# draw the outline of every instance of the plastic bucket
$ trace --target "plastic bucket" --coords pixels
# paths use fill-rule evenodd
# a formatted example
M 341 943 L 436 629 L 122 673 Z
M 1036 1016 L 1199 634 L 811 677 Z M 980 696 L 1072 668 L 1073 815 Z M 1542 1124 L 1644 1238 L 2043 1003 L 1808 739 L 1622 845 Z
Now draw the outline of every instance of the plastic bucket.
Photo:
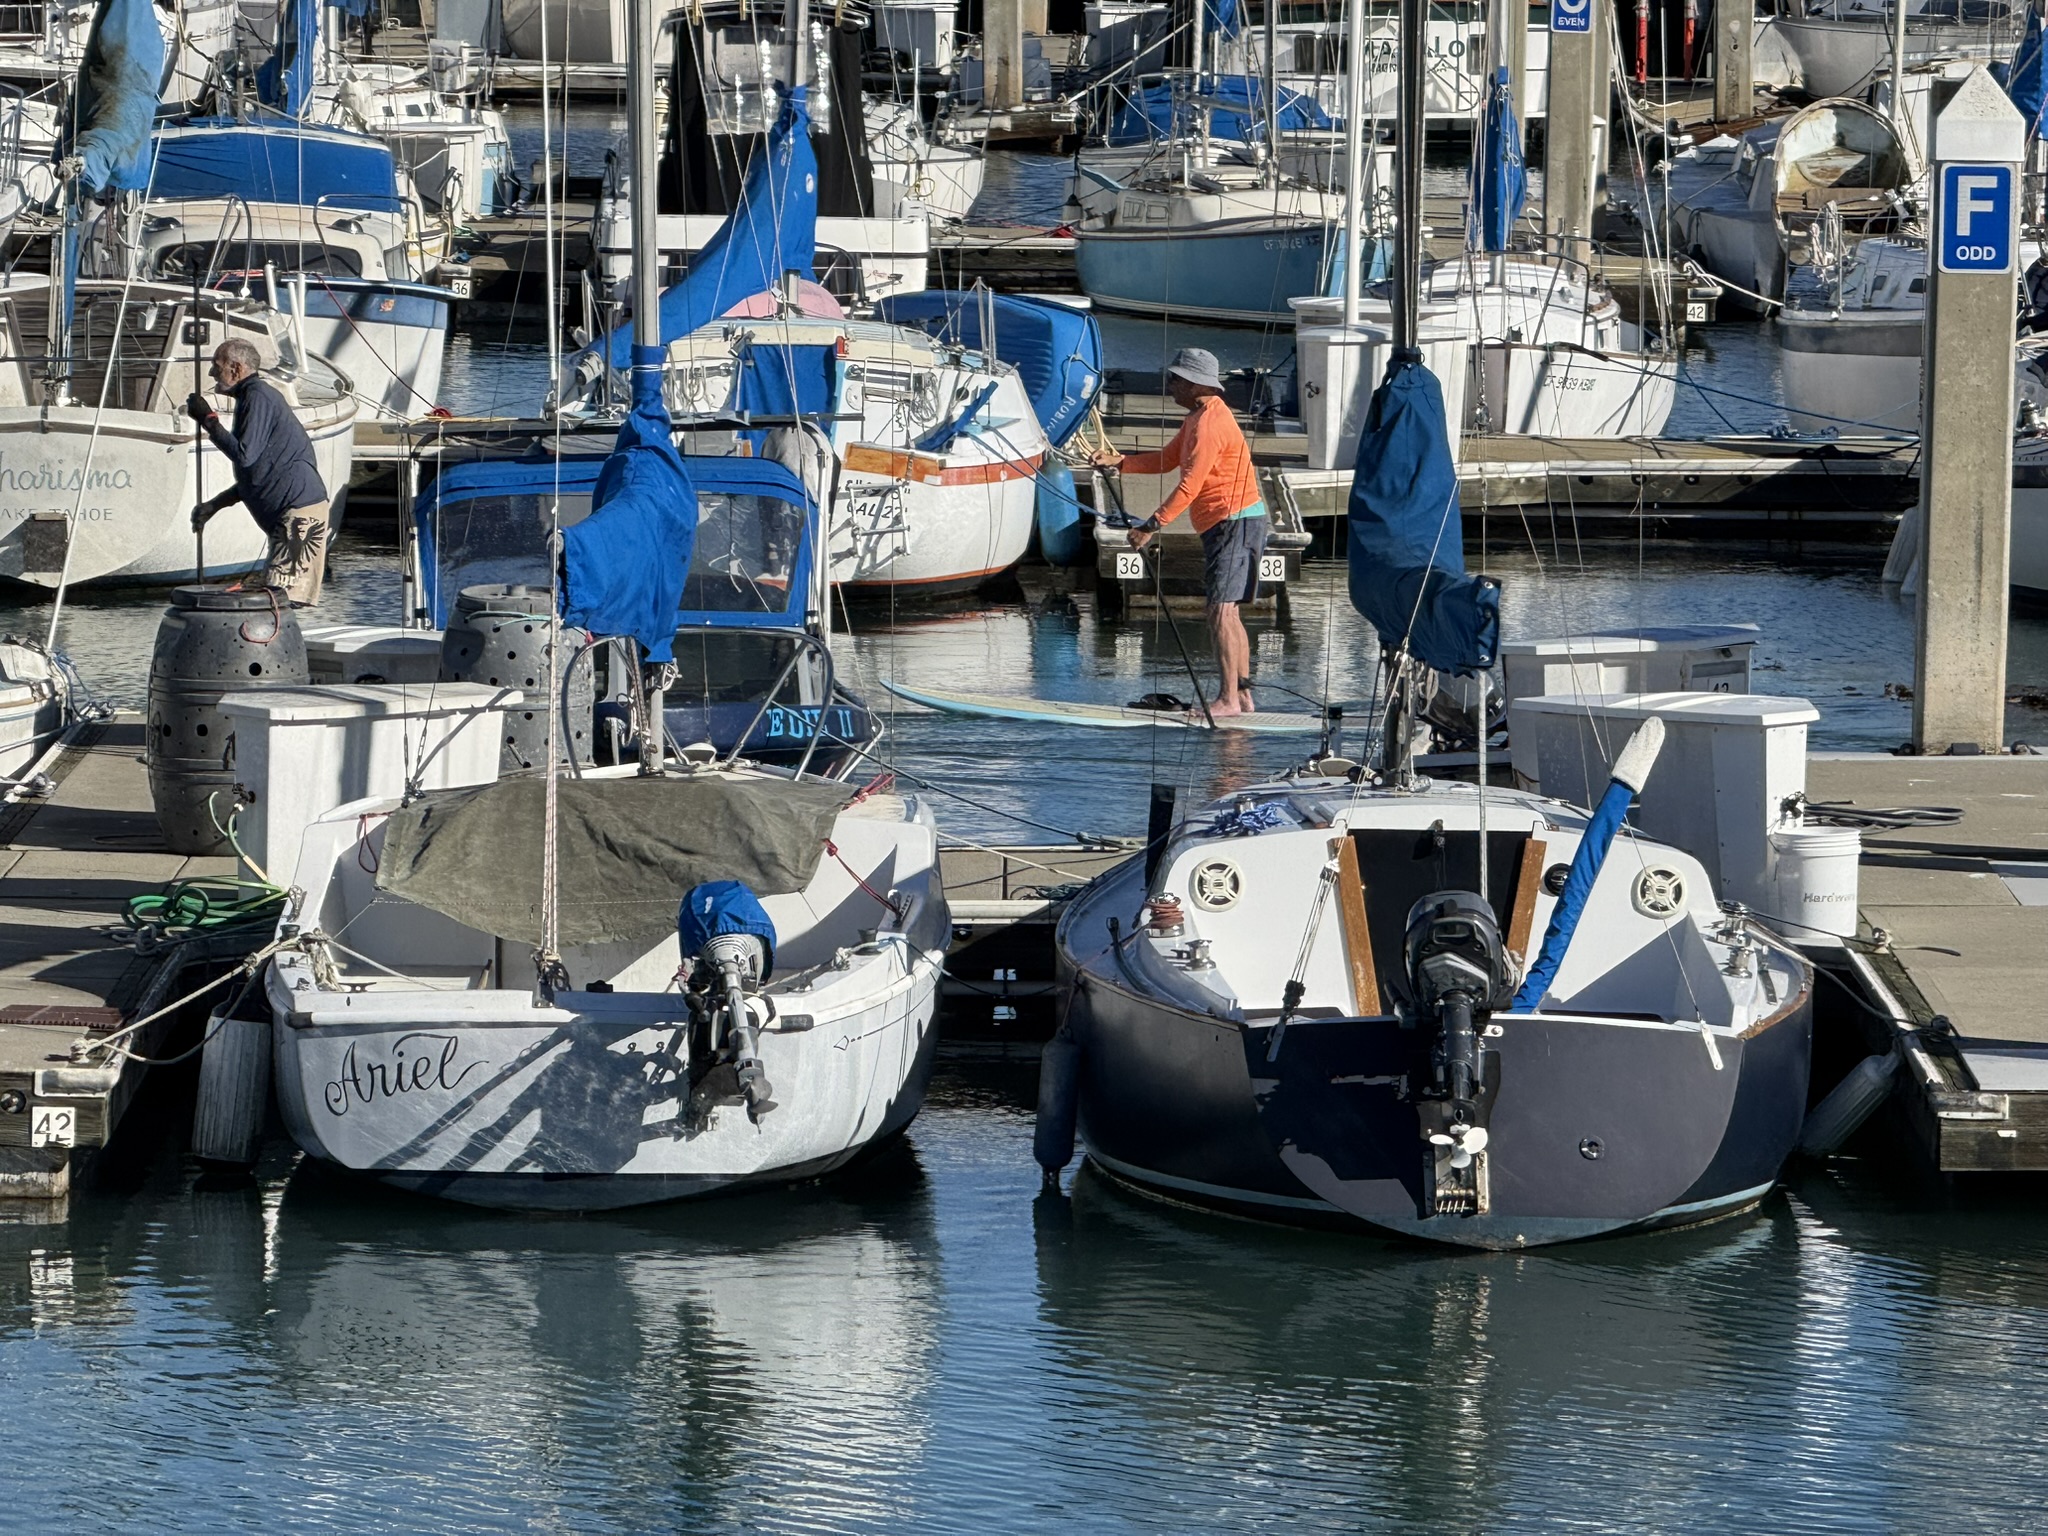
M 1855 936 L 1857 926 L 1860 848 L 1860 833 L 1853 829 L 1800 826 L 1773 831 L 1769 837 L 1777 859 L 1774 880 L 1777 902 L 1774 914 L 1787 922 L 1788 936 L 1795 943 L 1828 945 L 1833 939 Z

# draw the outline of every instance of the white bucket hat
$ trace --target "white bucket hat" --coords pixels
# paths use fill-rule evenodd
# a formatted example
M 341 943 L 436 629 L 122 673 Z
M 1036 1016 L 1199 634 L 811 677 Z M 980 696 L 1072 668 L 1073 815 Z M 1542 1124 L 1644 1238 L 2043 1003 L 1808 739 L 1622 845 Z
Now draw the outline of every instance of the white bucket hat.
M 1218 360 L 1213 353 L 1201 348 L 1184 348 L 1179 351 L 1167 371 L 1195 385 L 1219 390 L 1223 388 Z

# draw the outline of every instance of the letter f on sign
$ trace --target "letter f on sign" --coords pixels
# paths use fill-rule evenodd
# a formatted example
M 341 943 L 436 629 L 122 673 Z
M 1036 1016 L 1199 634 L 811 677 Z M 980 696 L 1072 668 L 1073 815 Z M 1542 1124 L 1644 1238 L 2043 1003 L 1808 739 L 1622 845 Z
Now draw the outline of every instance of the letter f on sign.
M 1963 174 L 1956 178 L 1956 204 L 1954 229 L 1957 237 L 1967 239 L 1971 237 L 1974 218 L 1978 214 L 1991 214 L 1997 210 L 1996 198 L 1981 195 L 1999 187 L 2000 178 L 1992 175 L 1976 174 Z

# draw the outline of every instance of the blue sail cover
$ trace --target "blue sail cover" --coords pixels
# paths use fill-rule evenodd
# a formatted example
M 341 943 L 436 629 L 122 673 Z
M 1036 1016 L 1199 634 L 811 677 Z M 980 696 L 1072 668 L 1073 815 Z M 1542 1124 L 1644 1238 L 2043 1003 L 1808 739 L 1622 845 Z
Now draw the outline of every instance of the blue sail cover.
M 91 196 L 113 191 L 142 191 L 148 187 L 148 150 L 166 66 L 166 49 L 151 0 L 106 0 L 94 17 L 73 100 L 72 136 L 67 151 L 83 161 L 80 183 Z
M 320 0 L 285 0 L 278 14 L 275 52 L 256 71 L 259 100 L 293 118 L 301 116 L 312 94 L 314 62 L 318 46 Z
M 1199 93 L 1203 100 L 1224 104 L 1210 109 L 1210 138 L 1251 142 L 1264 138 L 1263 82 L 1252 77 L 1209 77 L 1202 80 Z M 1129 146 L 1173 137 L 1176 106 L 1185 98 L 1177 96 L 1173 82 L 1161 82 L 1131 93 L 1111 122 L 1105 142 L 1112 146 Z M 1277 126 L 1281 132 L 1331 128 L 1334 122 L 1314 98 L 1280 86 L 1276 90 Z
M 633 406 L 598 476 L 589 517 L 564 530 L 562 617 L 599 635 L 627 635 L 640 642 L 649 661 L 669 662 L 696 536 L 697 497 L 677 447 L 662 391 L 664 351 L 657 347 L 633 349 Z
M 2025 31 L 2006 72 L 2005 88 L 2014 105 L 2027 119 L 2030 136 L 2040 134 L 2043 128 L 2044 107 L 2048 107 L 2048 66 L 2044 59 L 2044 21 L 2039 9 L 2029 9 Z
M 1239 0 L 1203 0 L 1204 27 L 1206 31 L 1235 38 L 1242 30 L 1244 23 L 1243 8 Z
M 889 296 L 876 303 L 876 316 L 889 323 L 918 326 L 936 337 L 973 350 L 986 350 L 989 344 L 982 334 L 984 306 L 993 314 L 995 356 L 1016 368 L 1048 438 L 1055 447 L 1063 445 L 1083 425 L 1103 383 L 1103 345 L 1099 326 L 1090 313 L 1054 301 L 1007 294 L 986 295 L 972 290 L 930 290 Z
M 1472 203 L 1476 225 L 1474 232 L 1477 249 L 1490 252 L 1506 252 L 1525 203 L 1526 182 L 1521 129 L 1515 115 L 1510 74 L 1506 67 L 1497 70 L 1488 92 L 1480 153 L 1473 167 Z
M 331 206 L 390 211 L 399 206 L 393 155 L 383 141 L 333 130 L 317 130 L 275 120 L 251 122 L 223 119 L 196 121 L 157 133 L 152 195 L 160 201 L 196 200 L 234 196 L 249 201 L 313 205 L 324 200 Z
M 1353 606 L 1373 625 L 1383 644 L 1400 647 L 1430 667 L 1459 674 L 1479 673 L 1493 665 L 1499 642 L 1499 583 L 1491 578 L 1465 575 L 1456 470 L 1450 455 L 1441 385 L 1414 353 L 1397 354 L 1385 380 L 1373 395 L 1359 444 L 1348 514 L 1349 589 Z
M 814 278 L 818 175 L 805 103 L 806 88 L 792 89 L 764 150 L 753 157 L 738 205 L 718 232 L 695 254 L 685 279 L 660 295 L 661 335 L 665 343 L 687 336 L 748 298 L 779 287 L 786 272 Z M 624 368 L 631 344 L 631 321 L 615 329 L 602 344 L 609 367 Z

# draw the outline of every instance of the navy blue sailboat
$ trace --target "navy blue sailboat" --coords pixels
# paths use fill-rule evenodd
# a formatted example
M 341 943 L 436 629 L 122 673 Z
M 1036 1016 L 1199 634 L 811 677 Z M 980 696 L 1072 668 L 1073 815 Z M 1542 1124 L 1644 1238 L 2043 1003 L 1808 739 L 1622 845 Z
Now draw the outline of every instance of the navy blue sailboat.
M 1349 511 L 1350 595 L 1384 645 L 1387 701 L 1374 768 L 1326 757 L 1281 780 L 1236 791 L 1198 810 L 1070 903 L 1058 931 L 1066 1020 L 1043 1060 L 1036 1155 L 1050 1177 L 1070 1159 L 1077 1134 L 1094 1166 L 1145 1191 L 1277 1219 L 1375 1229 L 1469 1247 L 1512 1248 L 1708 1219 L 1752 1206 L 1769 1192 L 1803 1122 L 1810 1036 L 1811 973 L 1799 956 L 1740 914 L 1721 913 L 1706 869 L 1689 853 L 1631 836 L 1625 859 L 1607 860 L 1631 800 L 1653 770 L 1664 726 L 1654 713 L 1615 759 L 1597 810 L 1485 785 L 1483 720 L 1479 783 L 1433 783 L 1415 773 L 1415 729 L 1441 674 L 1484 674 L 1499 647 L 1499 584 L 1463 569 L 1457 492 L 1440 387 L 1416 353 L 1415 283 L 1396 279 L 1396 355 L 1367 413 Z M 1419 227 L 1405 219 L 1398 277 L 1421 271 Z M 1419 131 L 1420 49 L 1404 63 L 1404 100 Z M 1419 206 L 1420 155 L 1406 158 L 1409 207 Z

